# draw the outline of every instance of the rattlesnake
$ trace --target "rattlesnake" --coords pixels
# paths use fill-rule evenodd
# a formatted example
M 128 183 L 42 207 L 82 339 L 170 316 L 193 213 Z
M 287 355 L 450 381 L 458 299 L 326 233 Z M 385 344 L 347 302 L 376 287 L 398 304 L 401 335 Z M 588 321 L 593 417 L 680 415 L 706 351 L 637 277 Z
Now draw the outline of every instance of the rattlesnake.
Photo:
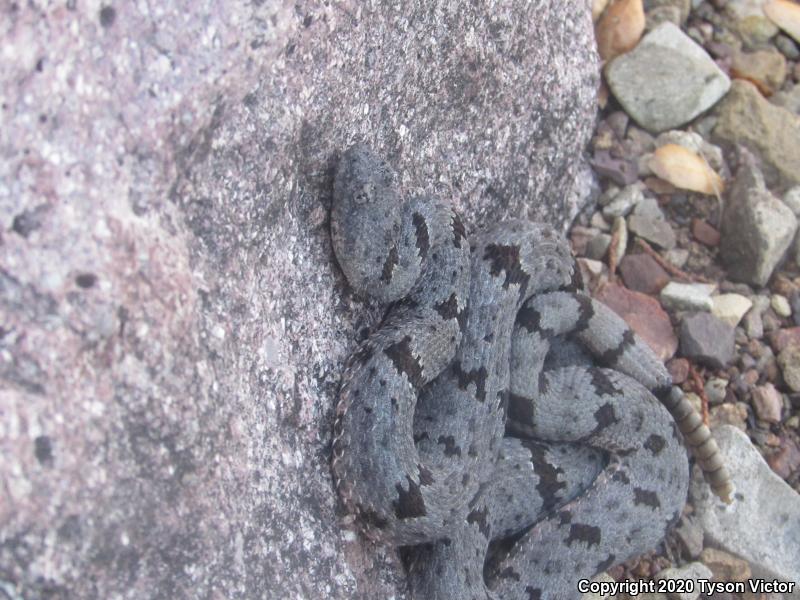
M 580 292 L 573 259 L 566 242 L 551 226 L 510 219 L 469 239 L 459 217 L 446 203 L 424 196 L 404 198 L 392 168 L 361 144 L 343 154 L 335 178 L 331 225 L 332 246 L 343 271 L 355 292 L 392 305 L 378 328 L 348 359 L 335 416 L 332 467 L 335 486 L 349 514 L 355 514 L 368 538 L 396 546 L 414 546 L 408 566 L 410 587 L 414 599 L 529 598 L 578 598 L 577 582 L 655 546 L 682 511 L 688 486 L 688 465 L 679 427 L 717 491 L 726 496 L 731 487 L 708 429 L 675 387 L 662 364 L 614 312 Z

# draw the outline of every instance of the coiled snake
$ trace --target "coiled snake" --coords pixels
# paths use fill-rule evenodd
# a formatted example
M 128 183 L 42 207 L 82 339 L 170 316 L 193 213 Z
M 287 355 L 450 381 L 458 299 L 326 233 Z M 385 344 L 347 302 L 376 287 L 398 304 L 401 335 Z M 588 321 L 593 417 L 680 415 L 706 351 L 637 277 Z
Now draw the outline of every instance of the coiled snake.
M 681 513 L 688 487 L 688 465 L 681 430 L 714 488 L 723 496 L 730 492 L 729 480 L 707 428 L 670 379 L 665 367 L 614 312 L 577 290 L 574 262 L 566 241 L 550 226 L 518 220 L 505 221 L 469 239 L 459 218 L 448 205 L 428 197 L 403 197 L 391 167 L 365 147 L 357 144 L 343 155 L 336 172 L 331 220 L 332 242 L 339 264 L 355 292 L 392 304 L 379 327 L 348 359 L 335 416 L 332 467 L 335 485 L 348 512 L 357 516 L 367 537 L 394 546 L 416 546 L 409 568 L 409 583 L 415 600 L 578 598 L 577 582 L 654 547 Z

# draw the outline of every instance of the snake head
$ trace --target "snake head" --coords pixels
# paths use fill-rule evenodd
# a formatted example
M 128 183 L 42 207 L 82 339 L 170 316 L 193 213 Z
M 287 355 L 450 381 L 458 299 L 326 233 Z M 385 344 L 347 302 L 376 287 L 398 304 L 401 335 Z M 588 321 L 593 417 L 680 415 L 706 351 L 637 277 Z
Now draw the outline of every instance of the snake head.
M 337 167 L 331 213 L 331 234 L 334 252 L 347 279 L 357 293 L 375 298 L 382 302 L 394 301 L 406 295 L 419 275 L 420 266 L 409 223 L 408 204 L 400 194 L 396 174 L 388 164 L 363 144 L 357 144 L 348 149 L 343 155 Z

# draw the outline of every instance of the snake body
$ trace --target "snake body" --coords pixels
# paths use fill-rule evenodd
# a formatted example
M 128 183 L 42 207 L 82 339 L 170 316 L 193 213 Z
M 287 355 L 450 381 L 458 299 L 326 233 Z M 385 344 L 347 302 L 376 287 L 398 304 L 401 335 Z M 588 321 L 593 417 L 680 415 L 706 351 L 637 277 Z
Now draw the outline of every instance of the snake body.
M 380 326 L 348 359 L 335 416 L 332 467 L 334 483 L 347 511 L 357 517 L 367 537 L 385 544 L 414 547 L 409 567 L 409 583 L 414 599 L 499 598 L 578 598 L 577 582 L 655 546 L 682 511 L 688 487 L 688 463 L 680 429 L 692 447 L 699 447 L 704 468 L 724 493 L 728 482 L 708 430 L 674 387 L 663 365 L 614 312 L 577 290 L 574 262 L 565 239 L 548 225 L 510 219 L 468 239 L 463 223 L 449 206 L 433 198 L 402 196 L 393 169 L 363 145 L 356 145 L 343 154 L 336 173 L 331 220 L 332 243 L 339 263 L 355 292 L 391 304 Z

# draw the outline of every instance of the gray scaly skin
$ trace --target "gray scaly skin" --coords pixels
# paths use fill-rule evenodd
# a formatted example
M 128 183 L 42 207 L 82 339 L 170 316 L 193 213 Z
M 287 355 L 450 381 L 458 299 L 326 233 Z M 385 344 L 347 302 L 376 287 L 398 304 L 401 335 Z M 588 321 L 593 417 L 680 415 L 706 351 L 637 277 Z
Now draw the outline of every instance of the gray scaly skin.
M 706 470 L 715 473 L 720 490 L 727 480 L 709 434 L 680 394 L 673 391 L 664 367 L 613 312 L 584 295 L 557 290 L 572 286 L 574 266 L 568 245 L 551 227 L 517 220 L 502 223 L 477 236 L 470 248 L 460 219 L 445 205 L 429 198 L 403 198 L 392 169 L 362 145 L 346 151 L 336 173 L 331 221 L 334 252 L 355 291 L 392 304 L 379 328 L 349 357 L 335 416 L 332 467 L 335 485 L 349 513 L 356 515 L 369 538 L 397 546 L 417 546 L 409 565 L 409 584 L 416 599 L 495 598 L 578 598 L 577 582 L 654 546 L 679 514 L 686 497 L 688 470 L 680 433 L 664 404 L 677 412 L 691 445 L 702 447 Z M 492 554 L 488 579 L 483 576 L 490 542 L 515 535 L 513 545 L 500 544 Z

